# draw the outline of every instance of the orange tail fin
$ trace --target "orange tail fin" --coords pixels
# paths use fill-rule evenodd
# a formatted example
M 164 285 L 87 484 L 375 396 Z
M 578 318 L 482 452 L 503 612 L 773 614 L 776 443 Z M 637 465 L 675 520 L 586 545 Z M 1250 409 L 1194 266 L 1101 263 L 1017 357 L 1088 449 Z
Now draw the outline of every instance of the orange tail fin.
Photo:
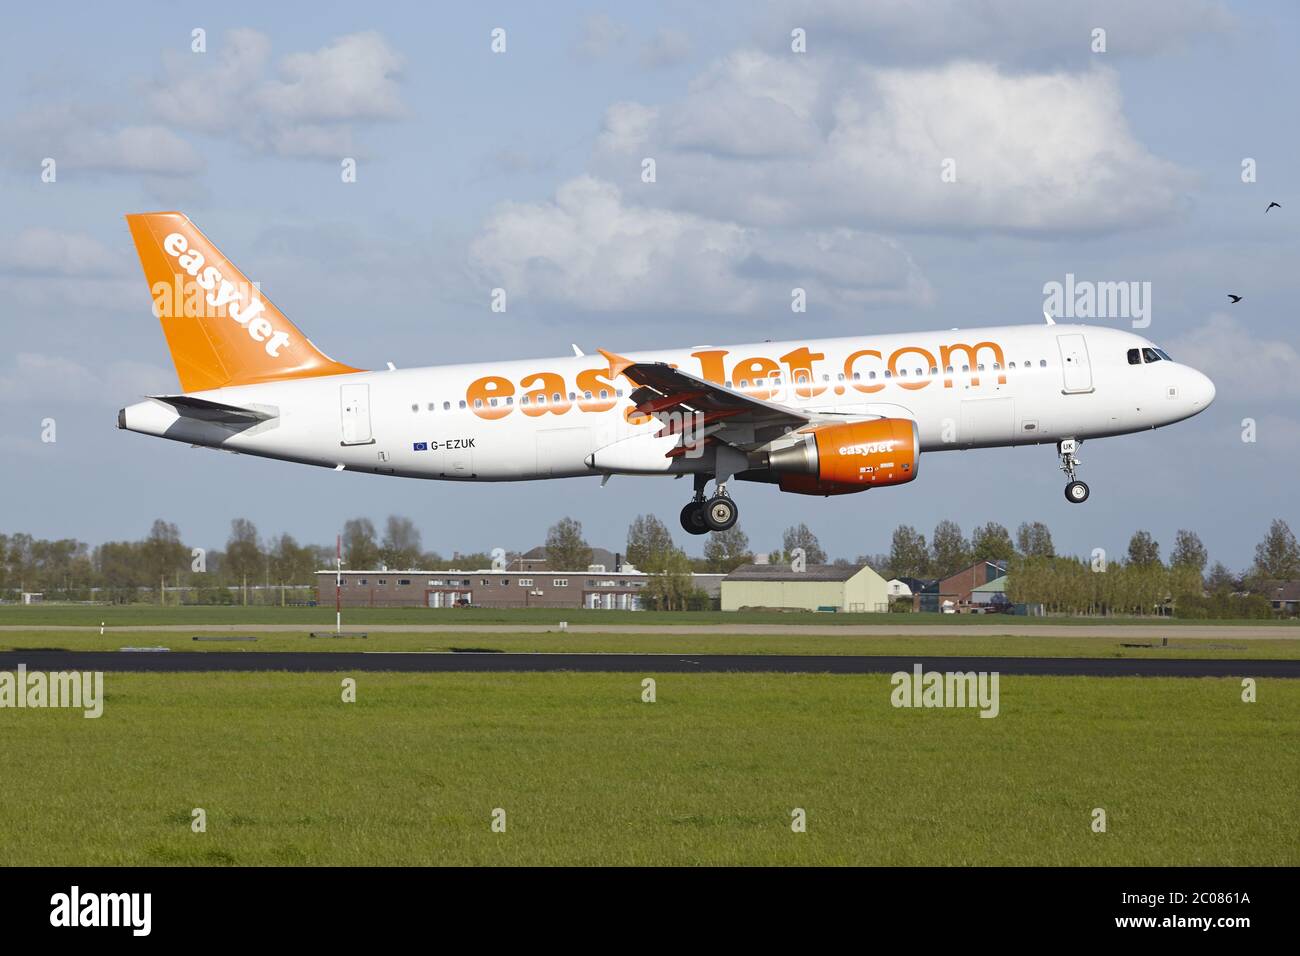
M 359 372 L 324 355 L 180 212 L 127 214 L 126 218 L 163 328 L 183 392 L 294 378 Z

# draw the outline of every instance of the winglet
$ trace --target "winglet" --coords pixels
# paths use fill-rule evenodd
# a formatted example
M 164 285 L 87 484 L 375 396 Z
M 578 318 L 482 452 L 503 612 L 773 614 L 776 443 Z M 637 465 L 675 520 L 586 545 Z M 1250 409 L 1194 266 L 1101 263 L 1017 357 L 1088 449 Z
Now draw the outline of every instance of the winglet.
M 619 377 L 626 369 L 635 364 L 632 360 L 628 359 L 602 349 L 596 350 L 609 361 L 609 375 L 611 379 Z
M 1043 314 L 1047 324 L 1050 325 L 1056 325 L 1055 321 L 1049 312 L 1044 308 Z

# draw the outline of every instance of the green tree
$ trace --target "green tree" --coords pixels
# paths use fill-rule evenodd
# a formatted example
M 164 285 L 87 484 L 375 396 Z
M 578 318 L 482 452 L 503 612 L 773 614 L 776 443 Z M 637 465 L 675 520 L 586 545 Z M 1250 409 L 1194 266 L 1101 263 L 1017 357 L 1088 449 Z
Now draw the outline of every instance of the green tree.
M 1007 528 L 997 522 L 989 522 L 972 532 L 970 554 L 972 562 L 983 561 L 991 561 L 1003 565 L 1015 555 L 1016 551 Z
M 166 575 L 182 570 L 188 563 L 189 552 L 181 542 L 177 525 L 158 519 L 153 522 L 149 535 L 142 545 L 142 558 L 152 581 L 158 582 L 158 604 L 165 604 Z
M 232 521 L 225 554 L 225 565 L 230 575 L 241 584 L 244 606 L 248 604 L 247 584 L 250 577 L 256 578 L 266 565 L 257 530 L 254 524 L 247 519 L 237 518 Z
M 893 533 L 888 563 L 889 573 L 894 577 L 907 577 L 924 578 L 928 576 L 930 568 L 930 558 L 925 536 L 919 533 L 911 525 L 899 525 Z
M 1056 556 L 1050 530 L 1043 522 L 1022 522 L 1017 531 L 1017 549 L 1019 553 L 1027 557 L 1051 558 Z
M 1274 519 L 1265 537 L 1256 547 L 1253 574 L 1257 579 L 1273 581 L 1288 581 L 1300 577 L 1300 547 L 1295 536 L 1286 522 L 1280 519 Z
M 370 570 L 377 569 L 383 557 L 376 539 L 376 532 L 373 524 L 368 518 L 354 518 L 345 522 L 342 534 L 342 541 L 344 561 L 350 570 Z
M 555 571 L 576 571 L 585 570 L 591 564 L 592 550 L 584 540 L 581 522 L 566 516 L 548 530 L 545 546 L 548 569 Z
M 380 550 L 382 561 L 391 569 L 409 569 L 415 567 L 419 561 L 421 553 L 421 536 L 413 521 L 408 518 L 390 514 L 386 521 L 384 537 Z
M 649 571 L 660 566 L 675 547 L 672 537 L 666 526 L 655 515 L 641 515 L 636 518 L 629 527 L 627 539 L 626 556 L 627 561 L 640 570 Z
M 1138 530 L 1132 537 L 1128 546 L 1128 563 L 1137 567 L 1143 567 L 1152 566 L 1160 563 L 1159 546 L 1150 533 L 1144 530 Z
M 938 578 L 946 577 L 968 566 L 971 560 L 966 541 L 958 524 L 945 518 L 938 523 L 934 531 L 931 545 L 933 564 L 932 571 Z
M 1205 583 L 1206 589 L 1211 592 L 1231 592 L 1238 589 L 1239 581 L 1236 575 L 1221 562 L 1215 562 L 1206 576 Z
M 300 546 L 290 534 L 284 533 L 271 542 L 269 550 L 270 571 L 272 579 L 280 588 L 280 604 L 284 604 L 286 600 L 285 587 L 292 585 L 311 586 L 318 563 L 316 550 L 310 546 Z
M 652 567 L 642 569 L 650 572 L 643 594 L 655 608 L 669 611 L 686 609 L 693 592 L 690 560 L 682 550 L 673 548 L 656 556 Z
M 1208 560 L 1208 553 L 1198 535 L 1189 530 L 1181 529 L 1176 532 L 1175 544 L 1170 556 L 1170 567 L 1192 569 L 1199 575 L 1203 572 Z
M 704 547 L 705 565 L 708 571 L 716 573 L 728 573 L 740 566 L 751 562 L 753 557 L 750 551 L 747 535 L 737 525 L 725 531 L 710 533 Z
M 827 554 L 821 546 L 816 536 L 803 522 L 795 526 L 788 527 L 783 534 L 783 553 L 785 561 L 792 561 L 795 548 L 802 548 L 807 566 L 827 564 Z

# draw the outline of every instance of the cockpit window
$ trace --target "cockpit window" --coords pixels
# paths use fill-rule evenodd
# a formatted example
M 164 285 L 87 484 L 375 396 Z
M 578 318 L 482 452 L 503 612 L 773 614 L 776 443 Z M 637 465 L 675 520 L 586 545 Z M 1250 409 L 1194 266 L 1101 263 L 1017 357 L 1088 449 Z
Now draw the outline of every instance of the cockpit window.
M 1173 361 L 1169 355 L 1164 349 L 1156 348 L 1155 350 L 1159 356 L 1163 359 L 1167 361 Z
M 1154 348 L 1147 347 L 1142 349 L 1144 359 L 1148 364 L 1162 360 L 1161 357 Z
M 1128 364 L 1133 365 L 1141 364 L 1140 350 L 1137 348 L 1127 350 L 1127 358 Z

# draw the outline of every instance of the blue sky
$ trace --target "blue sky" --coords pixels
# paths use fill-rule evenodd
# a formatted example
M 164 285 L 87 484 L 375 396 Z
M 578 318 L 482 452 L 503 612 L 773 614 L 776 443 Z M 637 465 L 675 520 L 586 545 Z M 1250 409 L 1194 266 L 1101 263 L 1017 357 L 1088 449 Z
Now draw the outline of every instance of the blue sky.
M 220 548 L 232 517 L 248 516 L 264 531 L 325 543 L 348 516 L 411 515 L 431 551 L 529 548 L 564 514 L 581 519 L 593 544 L 619 549 L 634 515 L 653 511 L 675 529 L 683 484 L 644 478 L 474 486 L 380 479 L 237 457 L 116 432 L 116 408 L 176 383 L 121 216 L 135 210 L 181 208 L 329 354 L 360 367 L 567 354 L 570 342 L 619 350 L 819 333 L 832 335 L 1039 321 L 1046 281 L 1151 281 L 1154 319 L 1146 334 L 1216 379 L 1218 402 L 1195 420 L 1151 434 L 1087 443 L 1082 474 L 1094 491 L 1085 507 L 1067 505 L 1051 448 L 933 454 L 915 484 L 824 501 L 741 485 L 742 525 L 757 548 L 777 547 L 783 527 L 805 521 L 836 557 L 883 551 L 899 522 L 930 532 L 936 522 L 1047 521 L 1062 551 L 1123 550 L 1133 529 L 1149 529 L 1169 552 L 1176 528 L 1197 530 L 1215 558 L 1243 569 L 1273 516 L 1300 526 L 1291 488 L 1300 460 L 1300 369 L 1292 333 L 1300 236 L 1295 178 L 1298 19 L 1295 5 L 1207 0 L 1049 4 L 1027 0 L 953 3 L 900 2 L 597 6 L 227 4 L 199 15 L 174 5 L 149 5 L 135 21 L 90 4 L 8 10 L 0 55 L 0 298 L 3 467 L 0 530 L 97 541 L 144 535 L 155 516 L 177 522 L 188 542 Z M 789 313 L 789 275 L 807 275 L 809 313 Z M 941 187 L 929 164 L 954 156 L 961 192 Z M 511 294 L 506 315 L 488 312 L 488 290 L 502 284 Z M 340 183 L 340 156 L 358 159 L 358 182 Z M 657 158 L 657 183 L 639 182 L 643 155 Z M 57 183 L 40 182 L 42 158 L 57 159 Z M 792 28 L 807 30 L 807 53 L 790 52 Z M 189 52 L 194 27 L 207 30 L 207 53 Z M 1092 27 L 1106 29 L 1107 52 L 1090 51 Z M 1258 421 L 1258 442 L 1242 443 L 1242 419 Z M 1257 161 L 1258 182 L 1241 182 L 1243 158 Z M 494 27 L 506 29 L 506 53 L 489 50 Z M 57 422 L 57 442 L 41 442 L 43 419 Z

